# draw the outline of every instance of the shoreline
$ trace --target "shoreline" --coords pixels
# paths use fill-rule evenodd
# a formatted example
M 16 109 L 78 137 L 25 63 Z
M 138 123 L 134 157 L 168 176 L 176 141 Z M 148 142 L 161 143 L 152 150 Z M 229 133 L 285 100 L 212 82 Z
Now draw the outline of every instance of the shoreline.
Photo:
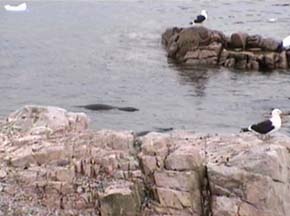
M 290 159 L 289 151 L 290 147 L 290 136 L 275 136 L 267 141 L 263 141 L 251 134 L 214 135 L 191 133 L 184 131 L 172 131 L 168 133 L 150 133 L 142 137 L 137 137 L 131 131 L 93 130 L 89 129 L 88 117 L 82 113 L 73 113 L 57 107 L 31 106 L 26 106 L 8 115 L 5 125 L 1 125 L 0 139 L 0 191 L 1 203 L 0 214 L 7 215 L 18 213 L 18 215 L 77 215 L 81 214 L 90 215 L 162 215 L 166 214 L 177 215 L 233 215 L 237 214 L 250 215 L 269 215 L 286 216 L 284 212 L 288 212 L 289 194 L 289 179 L 290 173 L 288 166 Z

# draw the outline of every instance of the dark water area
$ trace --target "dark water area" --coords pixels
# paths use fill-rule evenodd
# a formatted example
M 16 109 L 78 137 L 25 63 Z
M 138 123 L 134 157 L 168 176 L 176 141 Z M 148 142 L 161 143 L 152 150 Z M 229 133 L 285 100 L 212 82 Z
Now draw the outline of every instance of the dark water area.
M 86 112 L 90 118 L 93 128 L 128 129 L 137 131 L 165 127 L 190 130 L 198 132 L 220 132 L 227 133 L 238 132 L 240 127 L 264 119 L 273 107 L 290 111 L 290 71 L 277 71 L 270 73 L 231 70 L 224 68 L 207 68 L 203 67 L 187 68 L 176 66 L 168 60 L 161 44 L 161 34 L 169 26 L 186 26 L 201 9 L 207 9 L 210 18 L 204 25 L 228 34 L 239 31 L 282 39 L 290 34 L 290 7 L 287 1 L 266 0 L 248 1 L 227 1 L 223 0 L 211 1 L 163 1 L 27 1 L 28 11 L 20 13 L 5 12 L 3 6 L 8 3 L 19 3 L 15 1 L 0 1 L 0 116 L 4 117 L 11 112 L 27 104 L 53 105 L 65 108 L 69 110 Z M 92 103 L 100 103 L 118 106 L 131 106 L 137 108 L 141 111 L 131 113 L 115 110 L 96 112 L 82 109 L 75 106 Z M 285 124 L 282 132 L 290 133 L 289 125 Z M 276 18 L 276 22 L 269 22 L 269 18 Z

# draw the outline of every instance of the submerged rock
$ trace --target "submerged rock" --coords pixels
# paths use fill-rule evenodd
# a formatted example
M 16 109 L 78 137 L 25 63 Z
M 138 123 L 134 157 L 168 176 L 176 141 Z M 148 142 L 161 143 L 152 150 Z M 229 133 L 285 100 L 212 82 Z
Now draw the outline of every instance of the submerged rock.
M 193 26 L 195 27 L 183 28 L 178 28 L 176 27 L 167 29 L 162 35 L 162 42 L 165 46 L 169 57 L 173 59 L 178 63 L 192 65 L 219 65 L 227 67 L 248 70 L 260 70 L 287 69 L 290 62 L 290 60 L 282 49 L 282 41 L 278 41 L 271 38 L 264 38 L 259 35 L 249 35 L 246 33 L 241 32 L 233 33 L 229 38 L 221 32 L 213 30 L 200 26 Z
M 135 136 L 133 132 L 105 130 L 94 131 L 87 128 L 87 118 L 82 114 L 71 113 L 59 108 L 31 106 L 19 110 L 9 116 L 9 120 L 1 125 L 0 142 L 0 215 L 145 215 L 174 215 L 195 216 L 213 215 L 217 216 L 234 215 L 254 216 L 263 215 L 287 216 L 290 209 L 290 173 L 289 169 L 290 159 L 289 151 L 290 147 L 290 137 L 278 135 L 267 141 L 262 141 L 252 134 L 216 135 L 195 134 L 184 131 L 170 131 L 170 133 L 159 133 L 153 132 L 141 137 Z M 53 132 L 49 134 L 31 134 L 33 127 L 47 125 Z M 71 121 L 71 116 L 82 121 Z M 51 124 L 51 116 L 57 116 Z M 20 118 L 25 114 L 25 119 Z M 12 125 L 17 125 L 17 130 Z

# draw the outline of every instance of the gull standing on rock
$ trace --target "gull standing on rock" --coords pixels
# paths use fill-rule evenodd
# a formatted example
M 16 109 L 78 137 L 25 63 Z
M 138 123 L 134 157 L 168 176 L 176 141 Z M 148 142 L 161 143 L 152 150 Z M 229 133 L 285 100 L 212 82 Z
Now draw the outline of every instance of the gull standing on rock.
M 264 135 L 268 135 L 280 129 L 282 124 L 280 115 L 282 114 L 282 111 L 278 109 L 274 109 L 272 112 L 272 115 L 270 119 L 260 122 L 259 123 L 250 125 L 248 128 L 242 128 L 242 132 L 246 132 L 249 131 L 253 132 L 257 134 Z
M 200 15 L 197 16 L 193 22 L 192 22 L 189 23 L 192 25 L 193 23 L 194 21 L 194 23 L 199 24 L 203 23 L 207 18 L 208 17 L 207 14 L 206 10 L 202 10 L 200 14 Z

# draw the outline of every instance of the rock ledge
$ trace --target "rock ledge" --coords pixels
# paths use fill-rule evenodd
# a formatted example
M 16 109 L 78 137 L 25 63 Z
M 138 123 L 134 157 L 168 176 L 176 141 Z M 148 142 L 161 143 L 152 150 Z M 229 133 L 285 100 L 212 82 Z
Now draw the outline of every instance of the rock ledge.
M 216 216 L 274 216 L 287 216 L 290 211 L 290 154 L 290 138 L 279 135 L 266 142 L 250 134 L 220 135 L 193 134 L 185 131 L 173 131 L 167 134 L 162 133 L 150 133 L 142 138 L 138 137 L 132 131 L 91 130 L 87 128 L 88 119 L 84 113 L 71 113 L 56 107 L 26 106 L 8 116 L 0 126 L 0 215 L 148 215 Z
M 259 35 L 249 35 L 246 33 L 240 32 L 234 33 L 230 36 L 226 36 L 221 32 L 200 26 L 193 26 L 195 27 L 183 28 L 174 27 L 166 30 L 162 35 L 162 42 L 167 50 L 168 56 L 173 59 L 178 63 L 190 65 L 216 65 L 233 68 L 248 70 L 262 70 L 287 69 L 290 64 L 290 52 L 282 49 L 282 41 L 278 41 L 271 38 L 264 38 Z

